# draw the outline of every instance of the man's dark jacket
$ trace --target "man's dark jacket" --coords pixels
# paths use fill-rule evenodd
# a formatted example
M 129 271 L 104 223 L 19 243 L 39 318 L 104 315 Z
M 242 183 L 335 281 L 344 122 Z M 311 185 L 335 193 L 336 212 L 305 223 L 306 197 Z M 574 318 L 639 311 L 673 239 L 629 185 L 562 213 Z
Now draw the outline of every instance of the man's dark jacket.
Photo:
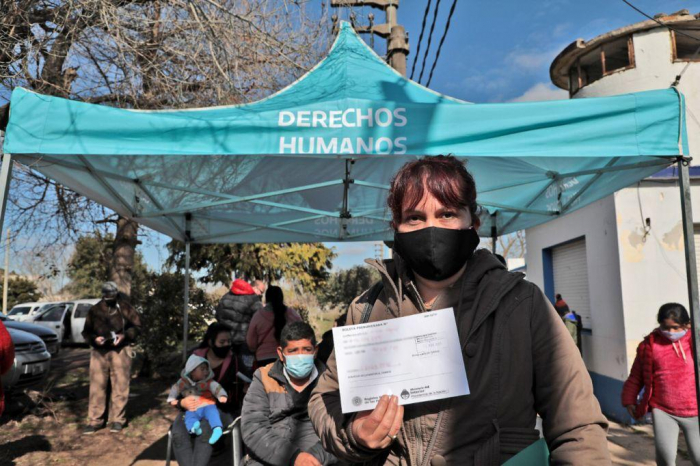
M 300 453 L 305 452 L 311 454 L 323 465 L 335 464 L 337 460 L 333 455 L 324 450 L 309 418 L 307 407 L 310 395 L 318 381 L 318 377 L 314 380 L 301 392 L 297 392 L 285 377 L 283 363 L 279 360 L 260 368 L 255 372 L 253 381 L 245 397 L 242 412 L 242 435 L 250 457 L 245 461 L 245 466 L 276 465 L 292 465 Z M 320 377 L 326 366 L 317 359 L 315 363 Z
M 112 307 L 108 305 L 106 301 L 103 299 L 89 309 L 82 334 L 86 341 L 95 348 L 104 349 L 117 349 L 134 343 L 140 331 L 141 325 L 140 315 L 127 301 L 119 299 L 116 306 Z M 112 331 L 116 334 L 123 334 L 124 338 L 115 346 L 112 338 Z M 105 345 L 99 346 L 95 343 L 95 339 L 100 336 L 104 337 L 106 340 Z

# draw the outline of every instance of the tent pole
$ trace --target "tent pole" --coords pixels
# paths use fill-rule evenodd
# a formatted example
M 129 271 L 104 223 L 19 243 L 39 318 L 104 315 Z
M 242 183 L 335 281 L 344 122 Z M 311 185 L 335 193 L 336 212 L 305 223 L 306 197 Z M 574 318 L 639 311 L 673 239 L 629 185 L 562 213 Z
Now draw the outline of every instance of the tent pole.
M 188 347 L 189 315 L 188 317 L 189 299 L 189 290 L 190 268 L 190 242 L 188 238 L 185 243 L 185 265 L 184 288 L 184 294 L 183 313 L 184 317 L 183 326 L 183 365 L 187 359 Z
M 700 301 L 698 293 L 698 281 L 693 218 L 692 214 L 691 193 L 689 170 L 689 159 L 678 158 L 678 171 L 681 199 L 681 205 L 682 221 L 684 237 L 684 245 L 686 264 L 687 280 L 690 310 L 693 341 L 693 348 L 695 368 L 696 396 L 700 406 L 700 359 L 699 355 L 700 349 Z
M 497 229 L 497 211 L 495 211 L 491 216 L 492 223 L 491 228 L 492 249 L 492 253 L 496 255 L 497 240 L 498 236 Z
M 2 149 L 4 141 L 4 131 L 0 130 L 0 155 L 2 155 L 2 161 L 0 171 L 0 232 L 3 230 L 7 201 L 12 174 L 12 159 L 11 154 L 3 154 Z
M 185 364 L 187 359 L 189 324 L 189 296 L 190 292 L 189 288 L 190 272 L 190 244 L 192 239 L 191 236 L 191 226 L 192 214 L 188 212 L 185 215 L 185 265 L 184 286 L 183 319 L 183 364 Z

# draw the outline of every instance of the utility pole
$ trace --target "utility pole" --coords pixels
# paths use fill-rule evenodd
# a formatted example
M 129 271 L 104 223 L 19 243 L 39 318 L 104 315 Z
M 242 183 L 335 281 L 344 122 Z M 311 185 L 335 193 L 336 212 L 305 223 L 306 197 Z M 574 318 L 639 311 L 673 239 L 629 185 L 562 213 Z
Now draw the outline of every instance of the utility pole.
M 381 261 L 385 260 L 384 259 L 384 244 L 383 242 L 379 242 L 375 244 L 375 259 Z
M 11 232 L 10 229 L 7 229 L 6 239 L 5 262 L 5 267 L 3 281 L 3 297 L 2 310 L 3 314 L 7 315 L 8 289 L 9 268 L 10 240 L 10 236 Z
M 406 58 L 409 52 L 408 37 L 404 27 L 398 24 L 397 13 L 399 4 L 399 0 L 331 0 L 331 7 L 340 8 L 367 6 L 384 10 L 386 17 L 386 22 L 383 24 L 373 24 L 373 15 L 370 15 L 370 26 L 361 26 L 355 25 L 353 20 L 353 26 L 356 32 L 361 33 L 375 34 L 383 38 L 388 39 L 387 46 L 387 56 L 390 66 L 404 76 L 406 75 Z M 337 22 L 337 15 L 332 18 Z

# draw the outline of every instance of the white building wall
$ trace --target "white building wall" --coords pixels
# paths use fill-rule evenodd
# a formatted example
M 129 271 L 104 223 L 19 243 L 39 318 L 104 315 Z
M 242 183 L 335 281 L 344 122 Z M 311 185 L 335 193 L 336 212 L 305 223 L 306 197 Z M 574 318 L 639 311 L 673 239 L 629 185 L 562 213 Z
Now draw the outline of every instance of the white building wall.
M 688 300 L 679 188 L 677 183 L 647 180 L 638 187 L 626 188 L 614 194 L 617 217 L 618 245 L 625 327 L 624 336 L 626 340 L 627 369 L 632 368 L 637 346 L 647 334 L 657 326 L 656 315 L 660 306 L 667 302 L 678 302 L 688 307 Z M 693 215 L 697 224 L 700 219 L 700 202 L 693 203 Z M 694 185 L 691 190 L 692 200 L 700 200 L 700 186 Z M 650 229 L 645 239 L 645 218 L 650 218 Z
M 626 351 L 624 339 L 624 324 L 622 312 L 622 302 L 617 244 L 617 234 L 614 198 L 610 196 L 599 201 L 560 218 L 530 229 L 526 231 L 528 279 L 538 285 L 541 289 L 545 290 L 545 275 L 552 272 L 545 270 L 542 251 L 584 236 L 586 241 L 586 254 L 588 273 L 591 313 L 591 333 L 583 333 L 583 357 L 590 372 L 622 381 L 626 376 Z
M 572 98 L 580 98 L 605 96 L 644 91 L 648 90 L 669 88 L 677 76 L 689 62 L 673 62 L 671 33 L 663 27 L 650 30 L 632 35 L 633 39 L 636 65 L 633 69 L 620 71 L 604 77 L 580 89 Z M 680 82 L 679 89 L 684 94 L 686 101 L 686 119 L 691 156 L 700 149 L 700 62 L 691 62 Z M 700 164 L 700 154 L 696 154 L 696 159 L 692 165 Z
M 657 308 L 665 302 L 674 301 L 687 305 L 688 301 L 681 225 L 680 196 L 677 184 L 645 181 L 639 192 L 636 187 L 624 189 L 614 195 L 618 230 L 618 242 L 625 326 L 627 366 L 631 368 L 638 344 L 655 325 Z M 614 73 L 584 87 L 577 92 L 574 98 L 597 97 L 657 89 L 668 88 L 689 63 L 678 85 L 686 100 L 686 122 L 691 156 L 696 157 L 692 165 L 700 165 L 700 62 L 673 62 L 672 34 L 664 27 L 633 34 L 635 68 Z M 700 188 L 694 186 L 692 191 L 695 224 L 700 223 Z M 651 218 L 652 226 L 646 241 L 641 240 L 644 231 L 639 207 L 640 199 L 645 217 Z
M 544 289 L 547 272 L 543 265 L 543 250 L 585 235 L 586 241 L 592 322 L 592 333 L 583 336 L 584 360 L 591 374 L 596 394 L 605 413 L 621 419 L 629 420 L 620 406 L 620 391 L 635 357 L 637 344 L 656 326 L 656 314 L 661 303 L 675 301 L 687 305 L 688 300 L 681 223 L 679 187 L 676 182 L 645 181 L 639 190 L 634 186 L 620 191 L 609 197 L 563 217 L 526 231 L 528 278 Z M 575 94 L 574 98 L 596 97 L 668 88 L 688 62 L 673 63 L 671 36 L 669 30 L 659 28 L 634 34 L 635 68 L 614 73 L 584 87 Z M 678 86 L 686 99 L 686 122 L 691 156 L 695 155 L 694 165 L 700 164 L 700 62 L 690 63 Z M 696 224 L 700 223 L 700 186 L 692 186 L 693 212 Z M 644 241 L 644 219 L 651 218 L 651 230 Z

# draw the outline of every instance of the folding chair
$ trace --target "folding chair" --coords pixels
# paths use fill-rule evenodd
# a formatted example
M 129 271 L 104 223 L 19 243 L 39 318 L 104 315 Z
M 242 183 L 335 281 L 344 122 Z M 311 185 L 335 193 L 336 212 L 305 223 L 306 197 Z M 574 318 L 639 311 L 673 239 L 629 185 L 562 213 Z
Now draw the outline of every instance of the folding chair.
M 232 444 L 233 466 L 240 466 L 243 455 L 243 445 L 241 427 L 241 417 L 239 416 L 227 427 L 222 434 L 222 437 L 230 434 L 232 439 Z M 170 429 L 168 432 L 168 440 L 166 456 L 166 466 L 170 466 L 170 464 L 172 453 L 172 433 Z

